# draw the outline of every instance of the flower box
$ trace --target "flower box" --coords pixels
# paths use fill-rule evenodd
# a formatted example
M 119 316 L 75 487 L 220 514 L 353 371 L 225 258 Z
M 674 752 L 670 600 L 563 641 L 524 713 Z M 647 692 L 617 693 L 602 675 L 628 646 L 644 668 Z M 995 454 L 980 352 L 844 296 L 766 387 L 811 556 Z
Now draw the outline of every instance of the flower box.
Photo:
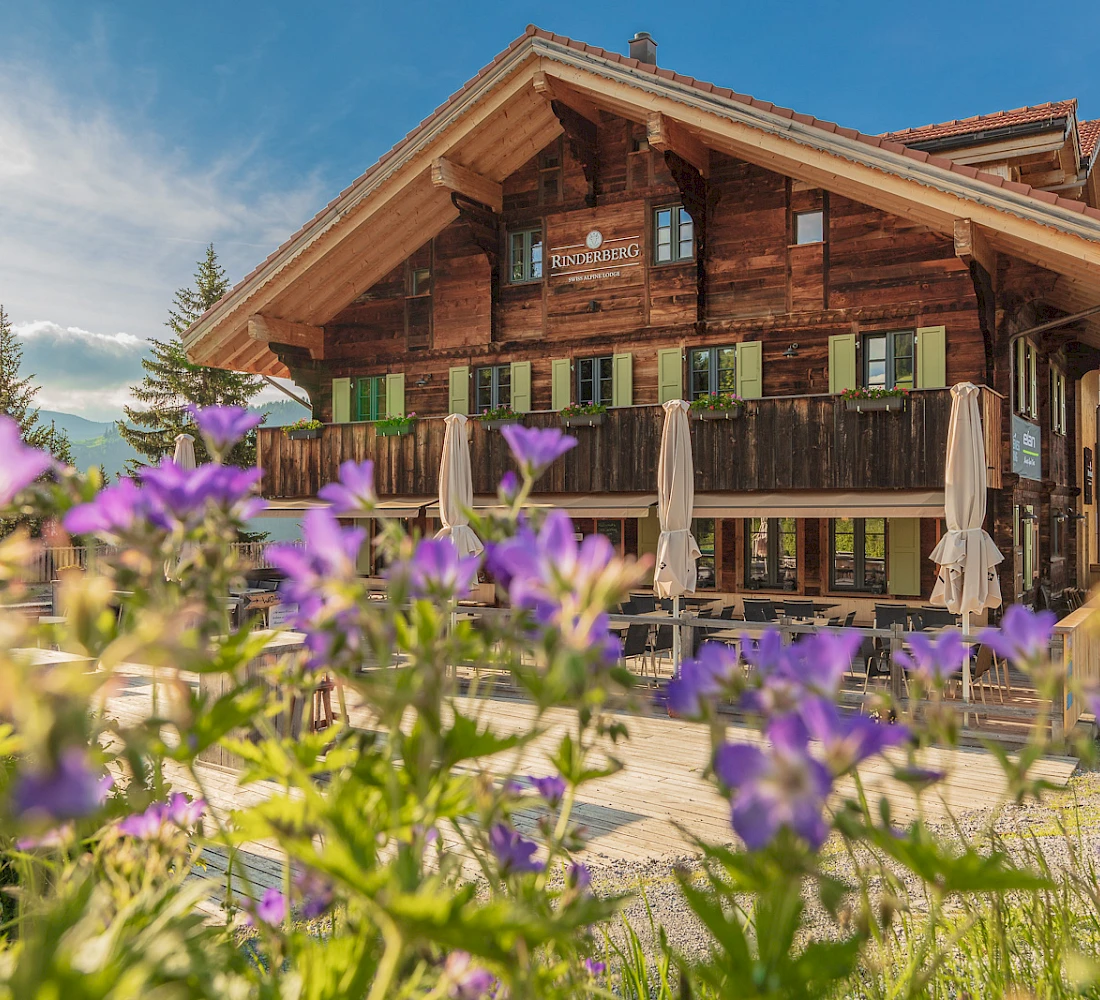
M 482 423 L 486 428 L 491 430 L 498 429 L 507 425 L 517 424 L 521 421 L 515 418 L 503 418 L 499 419 L 482 420 Z
M 571 416 L 562 416 L 562 423 L 565 428 L 587 427 L 594 427 L 602 425 L 605 421 L 606 413 L 600 412 L 601 413 L 583 414 L 579 414 Z
M 380 427 L 376 428 L 376 432 L 377 436 L 386 437 L 398 437 L 406 435 L 411 432 L 412 426 L 410 423 L 409 425 L 400 427 Z
M 858 398 L 845 398 L 847 411 L 865 412 L 872 411 L 901 412 L 904 408 L 904 396 L 890 396 L 864 399 Z
M 322 435 L 322 428 L 298 428 L 300 429 L 288 430 L 287 435 L 290 440 L 308 440 L 319 439 Z
M 741 406 L 737 406 L 729 409 L 700 409 L 691 411 L 694 419 L 701 420 L 731 420 L 740 418 L 744 411 L 745 407 Z

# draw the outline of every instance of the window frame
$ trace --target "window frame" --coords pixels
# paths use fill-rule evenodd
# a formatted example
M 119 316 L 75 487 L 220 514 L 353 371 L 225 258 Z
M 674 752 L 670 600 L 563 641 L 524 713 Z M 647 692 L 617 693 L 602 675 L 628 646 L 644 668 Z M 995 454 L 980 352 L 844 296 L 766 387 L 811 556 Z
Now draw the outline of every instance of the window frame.
M 355 421 L 360 422 L 370 422 L 386 418 L 387 412 L 387 375 L 367 376 L 357 378 L 355 386 Z M 368 391 L 368 414 L 372 411 L 376 414 L 363 416 L 363 389 L 364 383 L 369 383 L 370 387 Z
M 825 215 L 824 209 L 812 209 L 814 210 L 798 211 L 792 213 L 792 245 L 800 246 L 824 244 L 826 242 Z M 802 240 L 799 237 L 799 220 L 817 215 L 820 219 L 820 239 Z
M 1012 353 L 1013 379 L 1013 412 L 1030 420 L 1037 421 L 1039 417 L 1038 384 L 1038 360 L 1036 347 L 1027 337 L 1021 336 L 1013 341 Z
M 720 392 L 736 392 L 736 378 L 737 372 L 736 345 L 722 345 L 713 347 L 697 347 L 688 349 L 688 383 L 689 401 Z M 696 368 L 696 355 L 707 354 L 708 389 L 704 392 L 696 390 L 695 382 Z M 730 352 L 733 360 L 733 365 L 722 369 L 718 363 L 721 352 Z M 721 387 L 721 374 L 724 370 L 731 373 L 732 384 L 727 390 Z
M 880 338 L 885 340 L 885 357 L 883 361 L 886 369 L 886 383 L 884 387 L 888 390 L 899 388 L 910 390 L 917 386 L 917 345 L 915 329 L 891 329 L 864 332 L 859 341 L 861 353 L 860 368 L 861 385 L 866 388 L 871 386 L 869 373 L 870 353 L 868 346 L 870 341 Z M 909 385 L 897 383 L 897 360 L 904 356 L 897 353 L 897 338 L 906 335 L 910 337 L 912 368 Z
M 771 518 L 745 518 L 744 523 L 745 545 L 745 563 L 744 584 L 746 589 L 755 591 L 772 590 L 788 593 L 798 591 L 799 548 L 797 518 Z M 765 580 L 761 583 L 750 578 L 752 573 L 754 536 L 752 525 L 757 520 L 761 521 L 766 527 L 767 532 L 765 562 Z M 790 534 L 794 541 L 794 573 L 793 586 L 787 587 L 780 578 L 780 561 L 781 539 L 784 534 Z M 781 521 L 791 521 L 790 532 L 783 531 Z
M 695 223 L 691 216 L 682 203 L 660 205 L 652 209 L 653 230 L 653 245 L 652 262 L 654 266 L 663 266 L 694 261 L 696 256 Z M 685 223 L 681 215 L 686 217 L 687 224 L 691 226 L 690 253 L 686 255 L 681 253 L 681 226 Z M 669 246 L 670 258 L 662 261 L 659 256 L 661 244 L 660 239 L 661 229 L 669 229 Z M 667 211 L 670 215 L 669 227 L 660 226 L 659 218 L 661 213 Z
M 1049 365 L 1049 373 L 1051 425 L 1052 433 L 1063 435 L 1067 434 L 1066 427 L 1066 376 L 1053 365 Z
M 849 593 L 889 594 L 889 545 L 888 518 L 829 518 L 829 583 L 831 591 Z M 882 558 L 883 564 L 881 589 L 877 589 L 868 583 L 867 570 L 867 539 L 866 522 L 873 520 L 882 520 L 883 554 Z M 837 551 L 836 547 L 837 523 L 842 520 L 852 520 L 853 536 L 852 570 L 853 584 L 837 583 Z
M 474 369 L 474 413 L 479 414 L 491 410 L 495 410 L 505 406 L 511 406 L 511 365 L 507 364 L 480 366 Z M 491 372 L 489 388 L 491 405 L 482 409 L 480 397 L 481 389 L 480 376 L 483 371 Z M 508 397 L 507 401 L 502 403 L 500 397 L 501 381 L 500 377 L 503 372 L 507 372 L 507 381 Z
M 432 292 L 432 269 L 429 265 L 420 267 L 411 267 L 409 274 L 409 288 L 408 297 L 413 298 L 430 296 Z M 421 288 L 419 275 L 426 274 L 426 287 Z
M 519 227 L 506 231 L 509 285 L 518 285 L 542 283 L 545 273 L 545 242 L 542 224 L 535 226 Z M 522 237 L 522 277 L 515 277 L 515 262 L 513 248 L 516 237 Z M 536 266 L 533 255 L 536 244 L 539 248 L 540 255 L 537 264 L 538 274 L 534 273 Z
M 697 582 L 696 586 L 698 590 L 718 590 L 718 569 L 717 554 L 719 549 L 718 536 L 718 518 L 692 518 L 691 523 L 691 535 L 695 538 L 701 553 L 696 561 L 697 573 Z M 709 535 L 711 540 L 709 547 L 704 547 L 703 540 L 707 536 L 702 526 L 702 522 L 710 522 Z M 709 567 L 711 575 L 709 582 L 704 582 L 703 574 L 698 571 L 704 567 Z
M 577 359 L 575 363 L 576 368 L 575 379 L 576 402 L 580 405 L 601 405 L 609 407 L 613 405 L 614 383 L 614 355 L 599 355 Z M 584 379 L 584 365 L 593 365 L 592 381 L 593 391 L 591 398 L 586 398 L 583 391 Z M 598 367 L 603 361 L 608 364 L 610 373 L 606 400 L 603 396 L 601 385 L 605 380 Z

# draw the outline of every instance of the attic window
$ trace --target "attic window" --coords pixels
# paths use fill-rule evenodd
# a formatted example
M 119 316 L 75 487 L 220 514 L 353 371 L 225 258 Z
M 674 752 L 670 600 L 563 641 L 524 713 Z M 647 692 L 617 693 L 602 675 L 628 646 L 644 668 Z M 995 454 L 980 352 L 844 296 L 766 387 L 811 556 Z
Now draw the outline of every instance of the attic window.
M 540 204 L 552 204 L 559 203 L 562 199 L 562 145 L 559 139 L 541 152 L 538 157 L 538 166 L 539 200 Z
M 431 269 L 426 267 L 412 269 L 410 279 L 410 296 L 430 295 L 431 291 Z
M 794 228 L 795 244 L 800 245 L 824 242 L 824 228 L 823 213 L 820 209 L 815 211 L 796 213 L 794 217 Z

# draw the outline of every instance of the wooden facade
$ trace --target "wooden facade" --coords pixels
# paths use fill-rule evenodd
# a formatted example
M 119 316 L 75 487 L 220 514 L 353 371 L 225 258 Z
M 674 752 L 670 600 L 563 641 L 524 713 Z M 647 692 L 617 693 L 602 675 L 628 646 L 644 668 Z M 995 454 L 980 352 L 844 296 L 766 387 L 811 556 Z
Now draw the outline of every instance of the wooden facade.
M 942 490 L 951 384 L 981 384 L 990 486 L 988 528 L 1003 553 L 1002 593 L 1011 602 L 1078 583 L 1078 532 L 1065 521 L 1080 506 L 1082 447 L 1077 401 L 1078 381 L 1100 366 L 1100 315 L 1065 317 L 1100 302 L 1100 214 L 1084 204 L 1008 182 L 1015 164 L 1011 142 L 996 149 L 1008 173 L 982 179 L 964 156 L 955 164 L 818 122 L 725 91 L 533 29 L 195 325 L 186 342 L 196 361 L 293 376 L 326 426 L 319 441 L 289 441 L 274 429 L 259 432 L 267 495 L 312 498 L 345 458 L 374 459 L 380 495 L 421 496 L 435 492 L 445 413 L 478 411 L 478 369 L 507 371 L 512 404 L 531 425 L 556 425 L 558 410 L 579 398 L 582 361 L 614 361 L 604 426 L 578 432 L 579 446 L 546 474 L 545 493 L 648 493 L 654 490 L 663 400 L 692 395 L 692 351 L 727 348 L 736 360 L 735 388 L 751 402 L 739 421 L 692 424 L 697 490 L 733 494 L 766 491 Z M 850 413 L 839 393 L 871 378 L 871 343 L 889 333 L 891 377 L 914 388 L 900 413 Z M 824 594 L 829 588 L 830 517 L 799 517 L 797 591 Z M 746 523 L 722 518 L 714 529 L 715 582 L 732 590 L 745 586 Z M 942 519 L 926 516 L 906 533 L 914 564 L 904 596 L 928 596 L 933 579 L 927 557 L 943 528 Z M 473 422 L 474 492 L 491 493 L 509 462 L 502 438 Z M 388 413 L 419 417 L 408 437 L 382 438 L 368 420 Z M 357 405 L 371 379 L 386 387 L 384 413 Z M 1018 452 L 1021 432 L 1039 449 L 1030 470 L 1021 471 Z M 1021 337 L 1030 345 L 1024 401 L 1016 365 Z M 1033 140 L 1026 140 L 1018 157 L 1035 178 Z M 624 534 L 644 550 L 648 531 L 634 525 Z

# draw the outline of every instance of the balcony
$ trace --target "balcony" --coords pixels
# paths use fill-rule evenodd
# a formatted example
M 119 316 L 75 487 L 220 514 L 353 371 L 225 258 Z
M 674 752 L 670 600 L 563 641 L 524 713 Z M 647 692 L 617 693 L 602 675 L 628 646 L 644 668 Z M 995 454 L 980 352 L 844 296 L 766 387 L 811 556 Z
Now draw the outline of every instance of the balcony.
M 697 492 L 890 489 L 935 490 L 944 487 L 944 455 L 951 409 L 950 389 L 912 391 L 901 412 L 850 412 L 842 399 L 829 395 L 772 397 L 750 401 L 739 420 L 691 421 Z M 337 477 L 339 465 L 348 459 L 374 461 L 376 489 L 380 496 L 430 496 L 437 493 L 437 478 L 445 430 L 443 417 L 419 418 L 405 437 L 380 437 L 371 423 L 326 424 L 319 439 L 290 441 L 279 428 L 260 428 L 257 459 L 264 470 L 263 493 L 270 498 L 314 497 L 321 486 Z M 610 409 L 602 426 L 575 430 L 579 444 L 551 467 L 537 486 L 540 493 L 654 492 L 663 422 L 662 407 L 650 405 Z M 474 494 L 494 494 L 500 476 L 514 466 L 503 435 L 473 419 L 469 422 Z M 987 485 L 1000 488 L 1002 396 L 983 386 L 982 409 L 988 464 Z M 522 415 L 526 426 L 560 426 L 558 413 L 543 411 Z

